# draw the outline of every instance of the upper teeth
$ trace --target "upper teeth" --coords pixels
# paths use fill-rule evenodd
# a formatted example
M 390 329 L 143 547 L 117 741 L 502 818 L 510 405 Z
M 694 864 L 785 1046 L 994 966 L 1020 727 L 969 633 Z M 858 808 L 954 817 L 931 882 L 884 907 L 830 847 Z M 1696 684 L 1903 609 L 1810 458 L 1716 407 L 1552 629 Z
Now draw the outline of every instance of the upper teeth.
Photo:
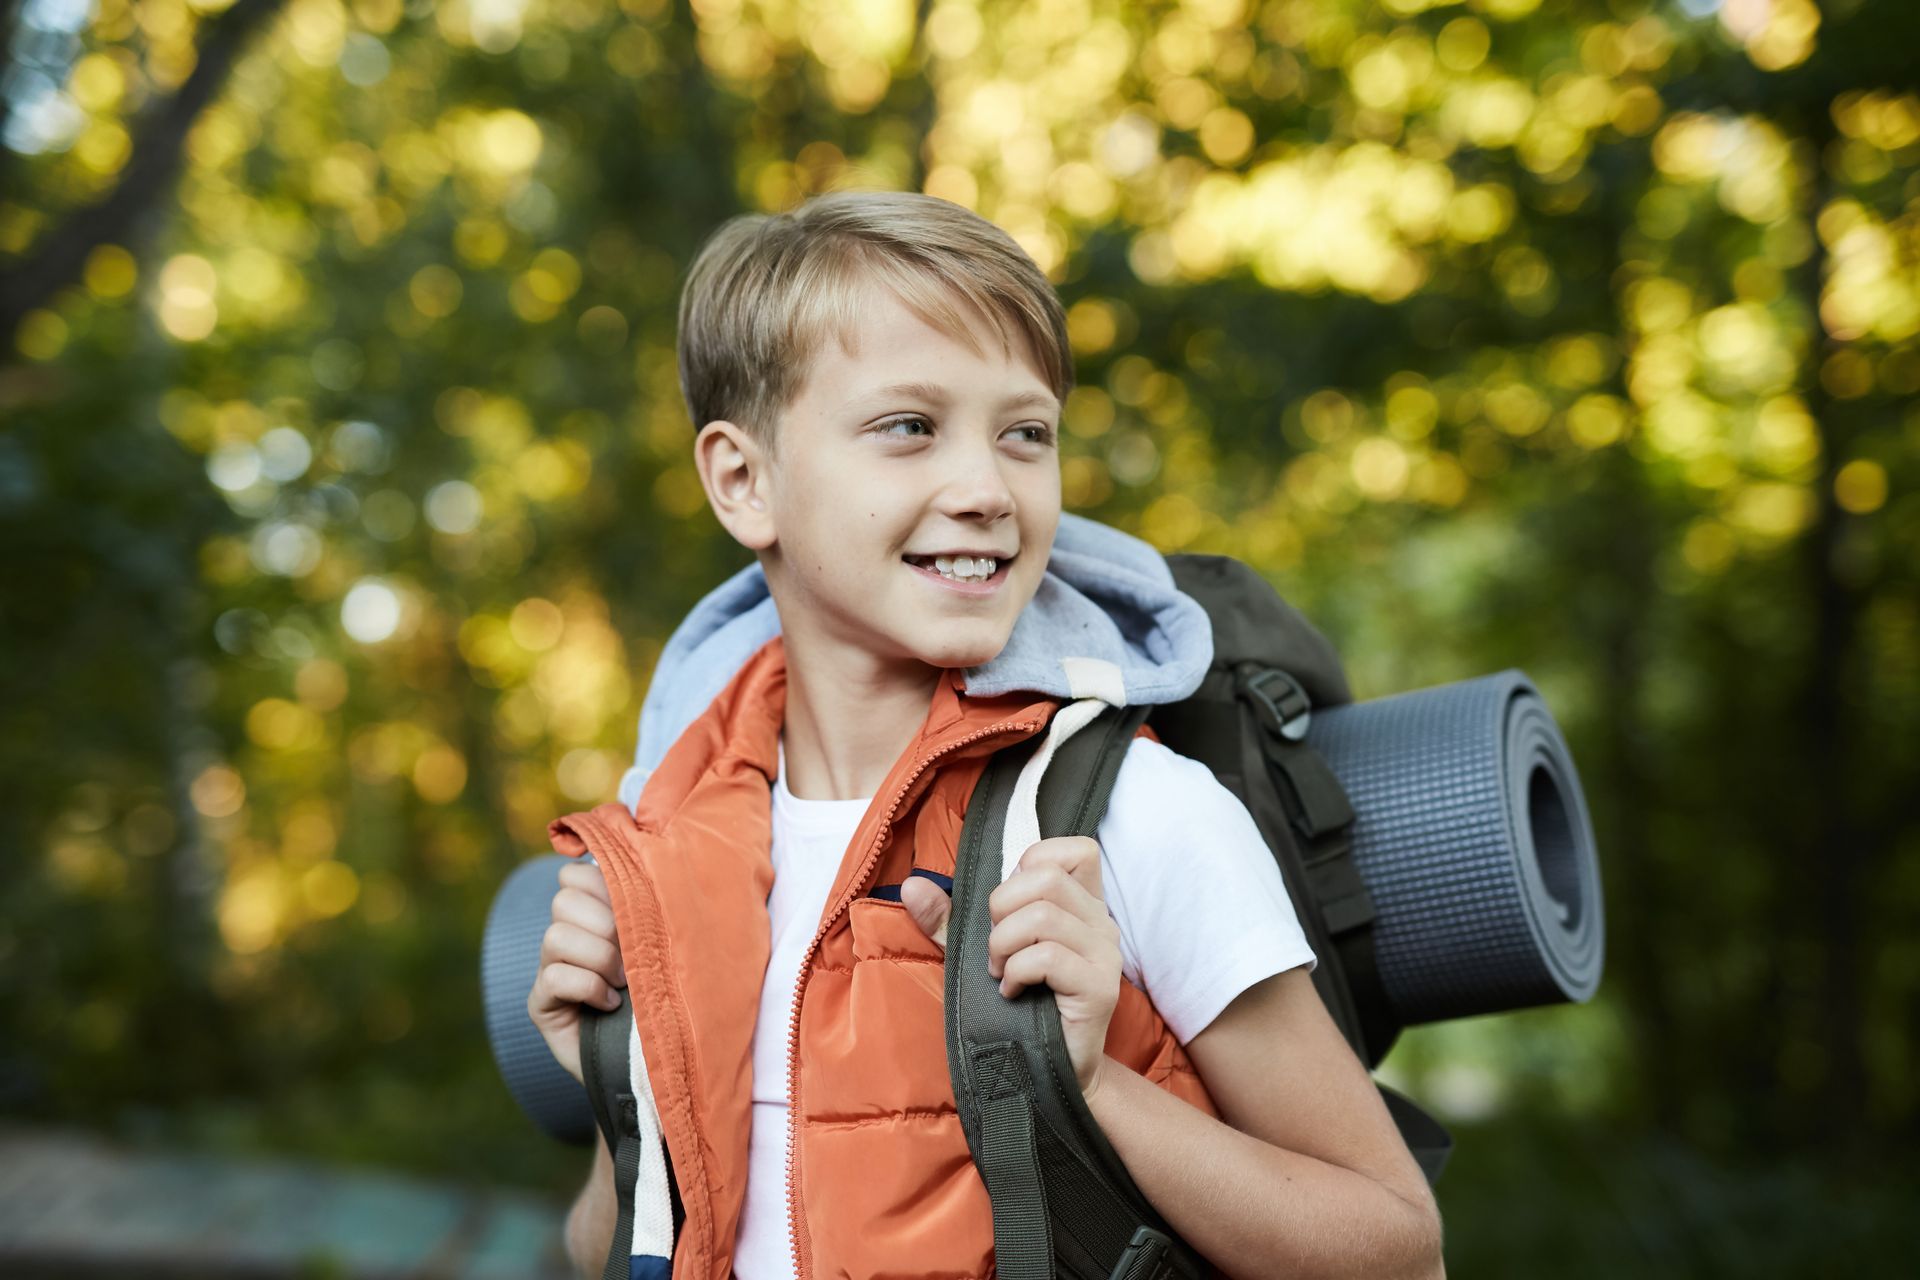
M 942 575 L 962 580 L 981 581 L 991 576 L 997 569 L 997 561 L 990 558 L 961 556 L 955 557 L 939 556 L 934 558 L 934 565 Z

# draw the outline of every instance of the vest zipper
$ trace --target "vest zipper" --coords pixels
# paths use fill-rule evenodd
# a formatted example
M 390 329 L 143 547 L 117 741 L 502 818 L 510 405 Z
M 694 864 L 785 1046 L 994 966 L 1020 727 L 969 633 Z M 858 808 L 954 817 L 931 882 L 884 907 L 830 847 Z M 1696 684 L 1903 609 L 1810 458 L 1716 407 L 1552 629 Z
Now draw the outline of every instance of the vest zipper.
M 799 1098 L 798 1048 L 801 1006 L 807 974 L 822 939 L 847 909 L 877 862 L 879 853 L 891 835 L 901 803 L 919 777 L 937 761 L 956 750 L 997 735 L 1009 735 L 1024 729 L 1029 735 L 1046 726 L 1045 718 L 1035 721 L 1004 722 L 953 741 L 925 758 L 897 789 L 858 875 L 852 880 L 853 892 L 843 896 L 817 931 L 804 954 L 795 985 L 788 1041 L 788 1122 L 786 1164 L 787 1193 L 795 1280 L 808 1280 L 812 1273 L 805 1260 L 805 1231 L 796 1176 L 797 1160 L 797 1118 L 800 1113 Z

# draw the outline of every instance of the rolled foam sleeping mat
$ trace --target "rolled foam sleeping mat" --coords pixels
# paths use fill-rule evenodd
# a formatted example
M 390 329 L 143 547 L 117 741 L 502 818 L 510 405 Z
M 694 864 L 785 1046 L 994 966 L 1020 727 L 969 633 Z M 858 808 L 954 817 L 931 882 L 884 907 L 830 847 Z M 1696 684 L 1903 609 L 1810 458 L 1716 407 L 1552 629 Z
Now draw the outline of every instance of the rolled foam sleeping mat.
M 487 1031 L 499 1071 L 522 1110 L 553 1138 L 575 1145 L 590 1145 L 597 1126 L 584 1088 L 557 1061 L 527 1011 L 527 1001 L 538 972 L 541 941 L 551 920 L 551 903 L 559 887 L 558 871 L 569 859 L 556 853 L 526 860 L 510 874 L 497 893 L 487 919 L 481 947 L 481 983 Z
M 1572 755 L 1538 691 L 1523 673 L 1513 669 L 1465 681 L 1312 712 L 1306 739 L 1339 778 L 1355 812 L 1352 839 L 1355 864 L 1375 903 L 1374 948 L 1383 985 L 1401 1022 L 1410 1025 L 1591 997 L 1604 965 L 1604 919 L 1594 836 Z
M 1405 1026 L 1590 997 L 1598 985 L 1603 961 L 1603 915 L 1595 843 L 1573 759 L 1545 703 L 1523 672 L 1510 670 L 1476 679 L 1311 712 L 1307 738 L 1343 784 L 1354 810 L 1353 857 L 1376 908 L 1374 943 L 1379 971 L 1396 1015 Z M 554 1059 L 525 1009 L 564 856 L 534 857 L 513 872 L 495 897 L 482 943 L 482 984 L 488 1032 L 501 1073 L 520 1106 L 551 1136 L 575 1144 L 591 1144 L 596 1126 L 584 1090 Z

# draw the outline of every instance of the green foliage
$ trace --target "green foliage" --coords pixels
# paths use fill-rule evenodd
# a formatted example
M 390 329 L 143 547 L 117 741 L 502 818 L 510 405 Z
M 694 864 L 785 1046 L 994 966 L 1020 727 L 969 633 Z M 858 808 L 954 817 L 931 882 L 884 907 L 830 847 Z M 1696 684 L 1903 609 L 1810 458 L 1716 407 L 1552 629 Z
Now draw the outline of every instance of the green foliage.
M 1456 1132 L 1460 1152 L 1437 1189 L 1448 1234 L 1446 1249 L 1449 1271 L 1456 1274 L 1686 1277 L 1796 1277 L 1837 1274 L 1884 1274 L 1913 1247 L 1913 1229 L 1903 1221 L 1916 1189 L 1911 1165 L 1836 1170 L 1805 1159 L 1721 1162 L 1665 1134 L 1581 1126 L 1542 1116 L 1527 1125 L 1463 1126 Z
M 1231 552 L 1261 567 L 1338 642 L 1363 698 L 1518 665 L 1539 682 L 1575 748 L 1605 860 L 1610 975 L 1595 1006 L 1410 1031 L 1388 1069 L 1466 1124 L 1443 1200 L 1462 1273 L 1801 1274 L 1875 1264 L 1914 1174 L 1893 1159 L 1920 1127 L 1912 1010 L 1920 1000 L 1920 716 L 1920 411 L 1920 11 L 1905 3 L 1223 0 L 1179 5 L 878 0 L 858 8 L 783 0 L 554 0 L 521 8 L 298 0 L 233 6 L 265 22 L 187 130 L 149 129 L 138 109 L 178 89 L 226 19 L 182 0 L 101 0 L 71 41 L 16 35 L 0 204 L 0 280 L 12 329 L 0 354 L 0 751 L 9 802 L 0 808 L 0 1109 L 220 1150 L 270 1150 L 570 1189 L 582 1165 L 519 1119 L 487 1058 L 477 1005 L 476 943 L 492 890 L 557 814 L 610 796 L 657 649 L 685 609 L 743 558 L 703 509 L 672 345 L 680 274 L 721 219 L 843 185 L 917 188 L 969 204 L 1011 231 L 1060 285 L 1079 362 L 1063 471 L 1068 504 L 1174 549 Z M 89 204 L 144 182 L 139 215 L 104 233 Z M 172 149 L 182 168 L 159 185 L 136 161 Z M 70 258 L 81 266 L 34 293 L 35 270 Z

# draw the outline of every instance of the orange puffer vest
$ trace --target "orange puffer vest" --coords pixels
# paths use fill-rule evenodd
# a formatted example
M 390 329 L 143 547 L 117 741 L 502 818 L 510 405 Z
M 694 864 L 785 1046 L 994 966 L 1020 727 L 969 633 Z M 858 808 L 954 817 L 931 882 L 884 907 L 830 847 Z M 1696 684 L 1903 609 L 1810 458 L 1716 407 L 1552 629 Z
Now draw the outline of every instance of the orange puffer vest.
M 992 752 L 1043 730 L 1058 703 L 1033 693 L 969 700 L 956 671 L 935 690 L 926 721 L 875 797 L 843 859 L 794 994 L 799 1019 L 789 1022 L 789 1195 L 796 1276 L 939 1279 L 993 1275 L 992 1209 L 958 1121 L 945 1050 L 943 955 L 898 903 L 865 896 L 873 885 L 901 882 L 915 866 L 950 876 L 970 794 Z M 787 689 L 784 644 L 776 637 L 749 660 L 703 715 L 680 736 L 649 780 L 635 812 L 611 803 L 552 823 L 553 847 L 574 857 L 591 850 L 604 871 L 618 928 L 639 1036 L 685 1218 L 674 1252 L 673 1280 L 728 1280 L 747 1177 L 751 1104 L 751 1042 L 770 949 L 770 804 Z M 1211 1115 L 1219 1115 L 1185 1053 L 1142 991 L 1124 979 L 1105 1045 L 1107 1054 Z

